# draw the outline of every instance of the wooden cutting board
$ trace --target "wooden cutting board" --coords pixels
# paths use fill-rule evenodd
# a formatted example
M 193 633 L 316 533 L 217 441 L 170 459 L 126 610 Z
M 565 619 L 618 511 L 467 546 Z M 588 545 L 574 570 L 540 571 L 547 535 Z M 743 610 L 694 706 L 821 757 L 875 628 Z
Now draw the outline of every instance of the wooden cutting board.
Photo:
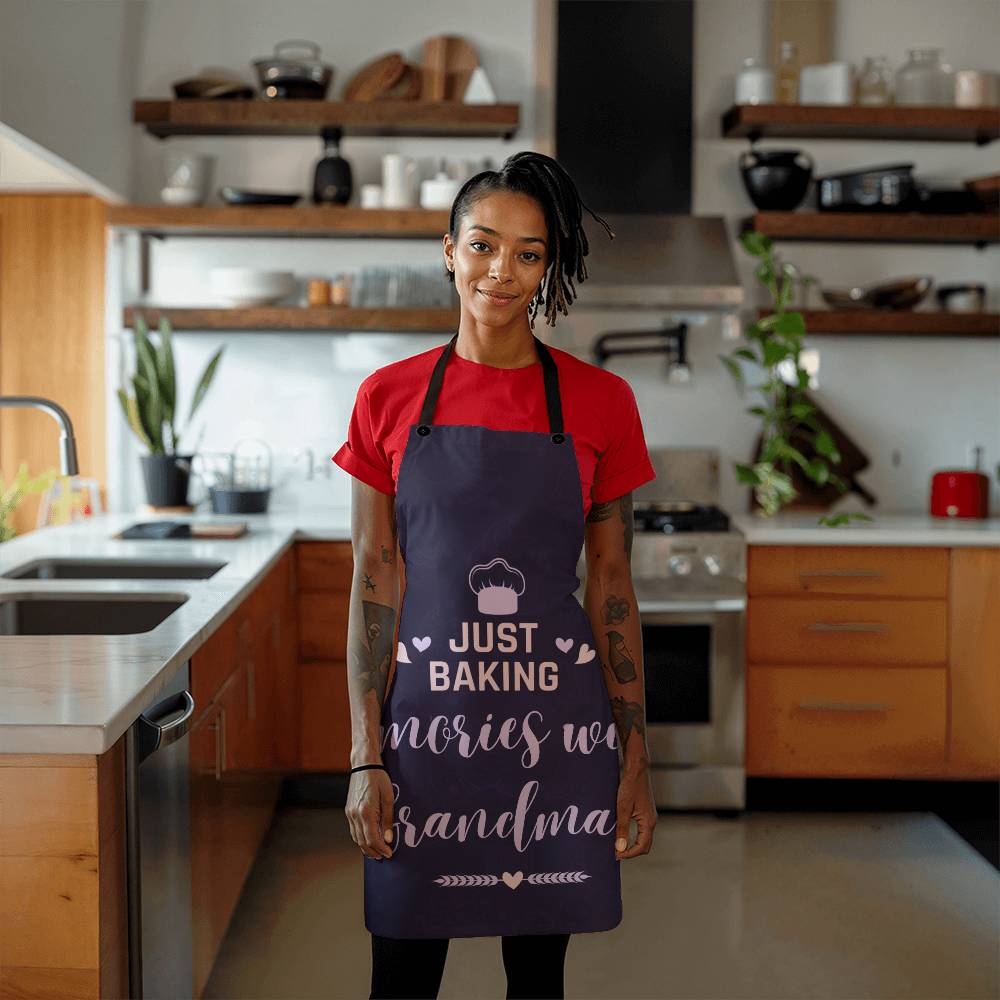
M 396 85 L 405 72 L 407 64 L 399 51 L 388 53 L 369 62 L 354 74 L 346 85 L 343 100 L 348 101 L 372 101 L 380 97 L 383 93 Z
M 479 63 L 475 47 L 461 36 L 441 35 L 428 38 L 424 41 L 422 72 L 423 80 L 420 95 L 422 101 L 445 101 L 460 102 L 473 71 Z

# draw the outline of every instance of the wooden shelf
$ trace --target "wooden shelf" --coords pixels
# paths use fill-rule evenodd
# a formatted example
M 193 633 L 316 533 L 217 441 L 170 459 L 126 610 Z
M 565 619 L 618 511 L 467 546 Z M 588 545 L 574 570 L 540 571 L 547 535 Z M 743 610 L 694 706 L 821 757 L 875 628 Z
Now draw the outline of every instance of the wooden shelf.
M 436 332 L 457 330 L 460 316 L 459 308 L 357 308 L 333 306 L 320 307 L 270 306 L 239 308 L 183 308 L 144 306 L 131 306 L 124 309 L 123 326 L 133 328 L 135 313 L 140 312 L 150 327 L 155 327 L 164 315 L 175 330 L 354 330 L 397 332 Z
M 955 313 L 942 311 L 872 310 L 799 310 L 803 316 L 807 334 L 868 336 L 882 335 L 977 337 L 1000 337 L 1000 313 Z M 773 310 L 759 309 L 758 317 L 768 315 Z
M 448 210 L 404 209 L 366 209 L 343 206 L 230 206 L 108 205 L 106 222 L 117 229 L 135 231 L 156 237 L 177 236 L 242 236 L 397 238 L 440 238 L 447 231 L 450 214 Z
M 744 225 L 777 240 L 896 243 L 944 243 L 986 245 L 1000 242 L 1000 216 L 993 213 L 954 215 L 939 215 L 919 213 L 769 212 L 760 212 L 744 221 Z
M 344 135 L 395 136 L 501 137 L 509 140 L 516 132 L 519 122 L 519 104 L 467 104 L 459 102 L 426 102 L 415 100 L 382 100 L 358 102 L 306 100 L 200 100 L 141 99 L 133 101 L 133 122 L 143 125 L 150 134 L 161 138 L 174 135 L 318 136 L 322 128 L 340 127 Z
M 723 137 L 757 139 L 762 137 L 975 142 L 979 146 L 1000 138 L 1000 115 L 997 108 L 967 108 L 928 106 L 791 105 L 775 104 L 733 105 L 722 115 L 721 130 Z

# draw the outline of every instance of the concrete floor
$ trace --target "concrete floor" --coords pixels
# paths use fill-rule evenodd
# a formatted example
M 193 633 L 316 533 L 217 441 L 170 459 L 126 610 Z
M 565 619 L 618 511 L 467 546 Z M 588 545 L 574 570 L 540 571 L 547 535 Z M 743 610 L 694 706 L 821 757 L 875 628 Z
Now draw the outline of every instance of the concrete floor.
M 971 1000 L 1000 997 L 1000 873 L 933 813 L 813 813 L 748 811 L 734 819 L 687 813 L 661 814 L 651 854 L 622 863 L 624 919 L 613 931 L 571 937 L 566 961 L 567 998 L 844 998 Z M 370 938 L 363 925 L 362 864 L 341 808 L 281 805 L 251 873 L 205 993 L 205 998 L 368 998 L 370 980 Z M 440 994 L 441 1000 L 505 997 L 505 982 L 497 938 L 453 939 Z

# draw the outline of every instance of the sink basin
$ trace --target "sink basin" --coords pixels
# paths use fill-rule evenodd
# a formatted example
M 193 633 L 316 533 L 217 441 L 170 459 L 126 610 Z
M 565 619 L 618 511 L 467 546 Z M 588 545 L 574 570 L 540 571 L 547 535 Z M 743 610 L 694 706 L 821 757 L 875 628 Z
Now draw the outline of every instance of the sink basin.
M 33 560 L 16 567 L 0 575 L 5 578 L 20 579 L 208 579 L 228 564 L 215 561 L 155 561 L 114 558 L 68 558 L 60 557 Z
M 31 635 L 121 635 L 148 632 L 157 626 L 186 601 L 186 597 L 141 594 L 97 595 L 47 593 L 43 594 L 0 597 L 0 636 Z

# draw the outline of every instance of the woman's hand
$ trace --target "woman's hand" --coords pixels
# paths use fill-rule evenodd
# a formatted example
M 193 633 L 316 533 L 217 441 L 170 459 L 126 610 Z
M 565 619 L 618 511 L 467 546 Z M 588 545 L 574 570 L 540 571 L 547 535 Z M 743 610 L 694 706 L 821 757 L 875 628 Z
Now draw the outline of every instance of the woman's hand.
M 386 770 L 372 768 L 351 774 L 345 810 L 354 842 L 360 847 L 366 857 L 376 860 L 393 857 L 389 844 L 393 836 L 393 792 L 390 778 Z
M 616 860 L 624 860 L 648 853 L 652 845 L 653 833 L 657 820 L 657 815 L 648 765 L 644 762 L 626 767 L 619 781 L 617 804 Z M 637 824 L 637 838 L 635 844 L 629 847 L 630 821 L 634 818 Z

